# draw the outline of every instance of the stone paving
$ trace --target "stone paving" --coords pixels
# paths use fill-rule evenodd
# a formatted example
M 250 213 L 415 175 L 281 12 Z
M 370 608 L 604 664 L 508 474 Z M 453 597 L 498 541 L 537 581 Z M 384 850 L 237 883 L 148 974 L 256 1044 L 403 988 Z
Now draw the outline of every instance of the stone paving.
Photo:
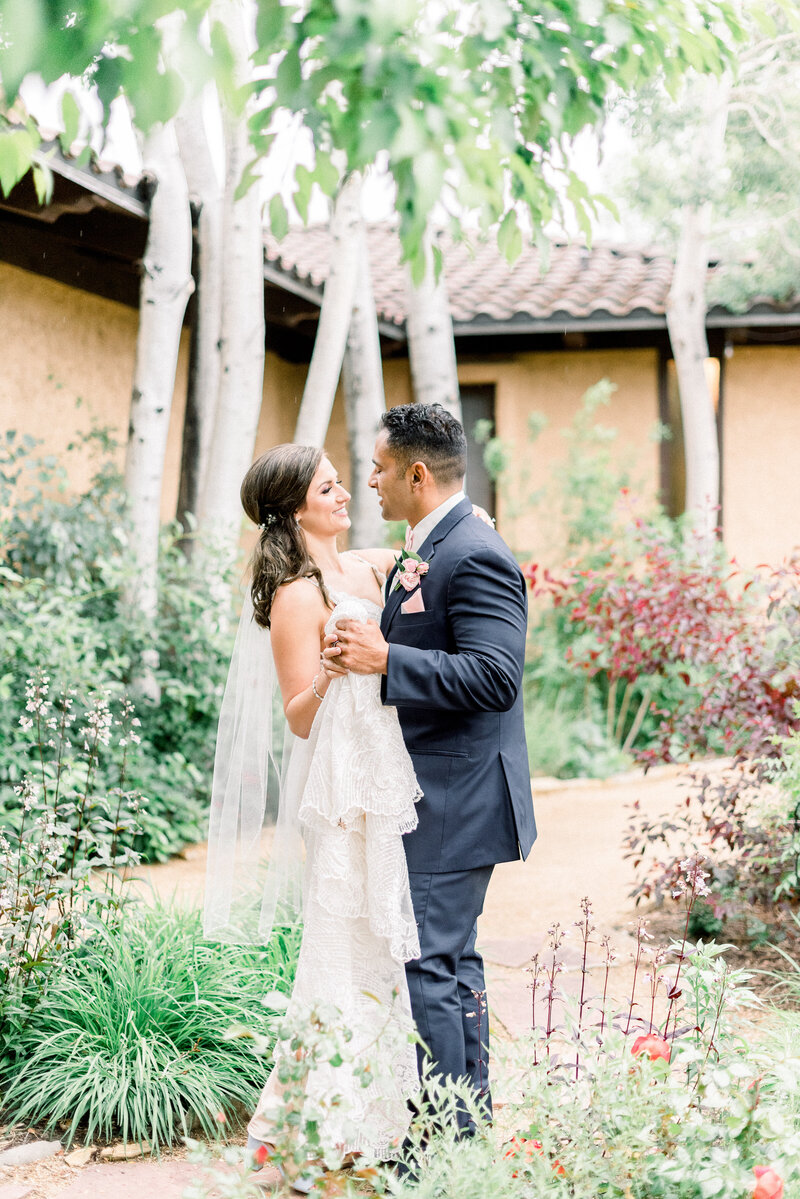
M 526 972 L 532 955 L 546 946 L 548 927 L 557 921 L 568 927 L 580 918 L 580 900 L 587 895 L 593 903 L 596 942 L 604 932 L 610 935 L 618 956 L 612 972 L 612 994 L 625 996 L 630 977 L 631 926 L 637 915 L 629 894 L 634 881 L 631 866 L 621 858 L 620 844 L 628 819 L 628 806 L 638 799 L 643 807 L 654 814 L 671 809 L 686 787 L 686 777 L 673 768 L 660 768 L 644 779 L 639 773 L 600 783 L 582 781 L 571 785 L 542 780 L 533 785 L 539 837 L 528 862 L 504 864 L 495 869 L 480 927 L 479 943 L 487 964 L 487 983 L 494 1038 L 513 1040 L 530 1030 L 530 976 Z M 118 1163 L 95 1163 L 71 1170 L 62 1159 L 56 1167 L 42 1162 L 40 1170 L 5 1170 L 0 1173 L 0 1199 L 181 1199 L 184 1189 L 203 1172 L 200 1168 L 178 1158 Z M 202 894 L 205 852 L 199 845 L 186 851 L 182 858 L 141 871 L 144 895 L 153 893 L 180 903 L 198 903 Z M 559 981 L 569 991 L 580 986 L 580 955 L 575 941 L 564 945 L 565 970 Z M 596 947 L 589 960 L 595 976 L 602 970 L 602 958 Z

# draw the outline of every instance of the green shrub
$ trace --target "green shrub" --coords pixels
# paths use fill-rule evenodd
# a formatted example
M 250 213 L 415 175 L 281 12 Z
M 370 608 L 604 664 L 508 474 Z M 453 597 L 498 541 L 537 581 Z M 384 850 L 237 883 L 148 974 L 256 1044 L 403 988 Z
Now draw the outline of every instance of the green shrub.
M 235 1126 L 255 1103 L 266 1078 L 267 1062 L 252 1052 L 250 1039 L 228 1035 L 234 1026 L 245 1024 L 254 1035 L 269 1038 L 273 1016 L 262 1001 L 270 990 L 290 991 L 298 947 L 297 935 L 277 933 L 266 949 L 203 943 L 198 912 L 160 908 L 131 910 L 115 930 L 101 929 L 52 972 L 43 997 L 0 1064 L 0 1084 L 6 1116 L 15 1121 L 54 1129 L 64 1121 L 69 1143 L 80 1133 L 87 1140 L 147 1140 L 156 1147 L 170 1144 L 197 1124 L 207 1136 L 218 1132 L 218 1115 Z
M 26 681 L 42 668 L 50 677 L 52 694 L 74 688 L 79 706 L 90 693 L 102 691 L 117 709 L 140 672 L 144 651 L 156 649 L 159 663 L 154 675 L 161 692 L 159 703 L 137 702 L 141 742 L 128 756 L 128 785 L 143 794 L 140 828 L 133 847 L 147 859 L 165 859 L 186 844 L 204 837 L 218 713 L 234 633 L 230 601 L 209 596 L 208 581 L 179 548 L 183 532 L 177 525 L 164 530 L 160 548 L 158 614 L 152 626 L 124 608 L 121 595 L 134 570 L 129 553 L 121 479 L 108 461 L 109 440 L 99 433 L 89 439 L 101 456 L 89 489 L 79 496 L 67 493 L 63 463 L 37 456 L 33 439 L 16 440 L 12 432 L 0 446 L 0 824 L 13 825 L 18 807 L 13 790 L 39 752 L 20 732 L 20 717 L 24 717 Z M 96 789 L 113 785 L 100 768 Z
M 318 1191 L 357 1199 L 367 1178 L 376 1192 L 404 1199 L 493 1199 L 497 1196 L 563 1199 L 749 1199 L 756 1190 L 757 1171 L 771 1169 L 776 1186 L 794 1196 L 800 1177 L 800 1064 L 796 1012 L 754 1049 L 741 1037 L 730 1017 L 753 1004 L 745 973 L 728 968 L 721 948 L 684 943 L 673 946 L 674 958 L 668 968 L 662 956 L 648 963 L 675 995 L 674 1026 L 669 1033 L 648 1022 L 645 1010 L 611 1019 L 613 1000 L 587 997 L 563 1005 L 563 1023 L 552 1027 L 551 1016 L 529 1036 L 496 1053 L 506 1099 L 493 1127 L 483 1122 L 476 1098 L 463 1084 L 441 1086 L 427 1078 L 402 1155 L 409 1171 L 395 1178 L 364 1160 L 353 1177 L 321 1180 Z M 281 1123 L 279 1154 L 290 1175 L 319 1154 L 318 1128 L 304 1108 L 297 1119 Z M 192 1199 L 207 1199 L 217 1188 L 230 1199 L 250 1199 L 253 1179 L 214 1171 L 212 1150 L 195 1144 L 194 1158 L 213 1168 L 210 1179 L 191 1188 Z M 305 1060 L 329 1061 L 338 1049 L 324 1029 L 308 1023 L 294 1031 L 293 1044 L 303 1049 L 292 1070 L 301 1085 Z M 470 1110 L 478 1128 L 471 1139 L 458 1135 L 458 1108 Z M 593 932 L 590 909 L 584 908 L 586 938 Z M 691 870 L 687 885 L 697 889 L 700 870 Z M 289 1106 L 300 1107 L 289 1082 Z

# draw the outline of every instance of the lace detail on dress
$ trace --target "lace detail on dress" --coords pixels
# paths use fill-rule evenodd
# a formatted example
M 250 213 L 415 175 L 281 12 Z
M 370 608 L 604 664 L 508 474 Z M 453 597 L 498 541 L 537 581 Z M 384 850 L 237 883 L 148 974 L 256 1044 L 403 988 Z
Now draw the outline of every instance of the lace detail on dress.
M 399 963 L 419 956 L 419 943 L 410 897 L 406 860 L 401 836 L 417 827 L 415 804 L 421 795 L 394 708 L 384 707 L 380 699 L 380 676 L 351 674 L 331 681 L 310 735 L 311 761 L 299 813 L 304 832 L 313 831 L 320 850 L 311 886 L 314 897 L 327 911 L 338 912 L 350 918 L 366 917 L 375 934 L 388 940 L 390 953 Z M 339 619 L 367 620 L 379 606 L 357 598 L 339 599 L 324 631 L 330 633 Z
M 350 674 L 331 681 L 307 740 L 293 751 L 305 756 L 307 771 L 299 812 L 306 848 L 303 937 L 290 1010 L 309 1011 L 322 1001 L 336 1006 L 344 1025 L 352 1031 L 355 1060 L 372 1065 L 372 1080 L 365 1088 L 349 1064 L 313 1072 L 307 1083 L 307 1101 L 327 1111 L 321 1134 L 323 1143 L 384 1158 L 391 1156 L 392 1145 L 405 1136 L 410 1119 L 406 1101 L 418 1088 L 416 1053 L 404 962 L 419 955 L 419 941 L 410 895 L 406 858 L 401 836 L 417 826 L 415 804 L 421 795 L 395 710 L 380 703 L 380 677 Z M 376 602 L 332 592 L 335 605 L 324 630 L 330 633 L 338 619 L 379 620 L 381 608 Z M 252 1134 L 267 1140 L 269 1113 L 277 1094 L 277 1078 L 273 1071 L 251 1125 Z M 341 1105 L 329 1106 L 330 1095 L 341 1095 Z M 276 1045 L 276 1060 L 289 1049 Z

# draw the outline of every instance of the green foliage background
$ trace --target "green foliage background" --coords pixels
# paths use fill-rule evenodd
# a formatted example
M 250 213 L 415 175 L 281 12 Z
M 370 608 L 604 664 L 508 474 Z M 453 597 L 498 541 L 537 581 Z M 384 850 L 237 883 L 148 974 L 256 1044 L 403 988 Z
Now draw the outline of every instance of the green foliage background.
M 139 672 L 144 651 L 155 647 L 160 662 L 155 674 L 162 695 L 157 705 L 140 698 L 136 704 L 142 744 L 128 747 L 127 786 L 142 793 L 141 829 L 133 846 L 147 859 L 166 859 L 187 843 L 203 839 L 213 763 L 217 719 L 234 633 L 230 603 L 210 603 L 206 581 L 179 549 L 180 528 L 165 528 L 161 543 L 158 614 L 152 627 L 123 609 L 122 592 L 133 570 L 129 557 L 121 482 L 109 458 L 109 438 L 98 432 L 89 439 L 97 454 L 93 480 L 84 495 L 67 491 L 65 462 L 38 455 L 34 440 L 9 434 L 0 446 L 0 682 L 0 821 L 14 827 L 20 803 L 12 788 L 31 765 L 31 740 L 21 734 L 19 722 L 25 710 L 25 682 L 40 666 L 50 677 L 51 695 L 66 687 L 76 687 L 80 702 L 92 692 L 105 689 L 118 704 Z M 101 770 L 95 785 L 99 792 L 108 783 Z

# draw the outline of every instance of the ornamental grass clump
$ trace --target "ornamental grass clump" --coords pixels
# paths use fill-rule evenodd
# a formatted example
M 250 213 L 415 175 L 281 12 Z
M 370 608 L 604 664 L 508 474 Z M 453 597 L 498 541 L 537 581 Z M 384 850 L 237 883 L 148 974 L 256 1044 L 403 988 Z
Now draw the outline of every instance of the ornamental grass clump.
M 290 990 L 297 949 L 297 933 L 278 933 L 266 949 L 203 943 L 199 913 L 180 909 L 129 907 L 120 926 L 100 929 L 50 975 L 41 999 L 28 1021 L 20 1027 L 0 1067 L 0 1085 L 5 1113 L 16 1122 L 65 1131 L 67 1144 L 79 1136 L 86 1141 L 148 1141 L 156 1150 L 199 1128 L 205 1136 L 217 1136 L 220 1114 L 235 1129 L 255 1104 L 266 1077 L 267 1061 L 253 1052 L 250 1039 L 228 1036 L 232 1027 L 243 1021 L 261 1043 L 262 1054 L 271 1045 L 274 1014 L 263 1000 L 269 990 Z

